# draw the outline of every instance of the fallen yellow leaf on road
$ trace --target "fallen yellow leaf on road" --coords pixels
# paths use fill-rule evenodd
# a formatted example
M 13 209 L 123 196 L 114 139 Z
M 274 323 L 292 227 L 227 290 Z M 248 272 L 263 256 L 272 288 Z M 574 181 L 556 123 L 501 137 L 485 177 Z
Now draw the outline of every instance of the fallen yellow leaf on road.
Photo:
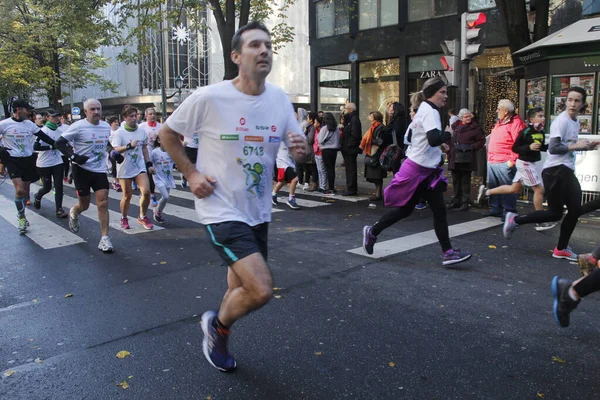
M 544 398 L 544 394 L 543 393 L 539 393 L 538 391 L 537 396 L 538 398 L 542 398 L 543 399 Z
M 119 351 L 116 355 L 117 358 L 122 359 L 128 356 L 130 356 L 130 352 L 123 350 L 121 351 Z
M 389 365 L 391 367 L 395 367 L 396 364 L 393 362 L 389 362 L 388 366 Z
M 560 363 L 566 363 L 566 360 L 563 359 L 559 357 L 555 356 L 553 356 L 552 358 L 552 362 L 553 361 Z
M 128 379 L 132 379 L 134 377 L 132 376 L 128 376 Z
M 68 298 L 73 297 L 73 294 L 67 294 L 63 297 Z
M 274 295 L 273 297 L 276 299 L 280 299 L 282 297 L 279 295 Z
M 491 249 L 495 249 L 498 248 L 494 245 L 489 245 L 488 247 Z
M 129 386 L 127 382 L 125 381 L 122 382 L 116 385 L 122 387 L 123 389 L 127 389 Z
M 318 356 L 321 356 L 322 354 L 322 352 L 318 351 L 320 352 L 315 352 L 314 354 Z
M 33 361 L 36 363 L 42 363 L 45 361 L 41 360 L 43 359 L 37 358 Z
M 165 261 L 161 261 L 160 264 L 163 265 L 168 263 Z
M 12 376 L 15 372 L 14 370 L 9 370 L 5 372 L 4 375 L 5 377 L 9 377 Z
M 123 281 L 124 284 L 128 282 L 127 278 L 126 280 Z
M 38 303 L 39 301 L 39 299 L 33 299 L 32 302 L 34 303 Z
M 276 291 L 277 291 L 282 289 L 278 287 L 273 287 L 273 290 Z

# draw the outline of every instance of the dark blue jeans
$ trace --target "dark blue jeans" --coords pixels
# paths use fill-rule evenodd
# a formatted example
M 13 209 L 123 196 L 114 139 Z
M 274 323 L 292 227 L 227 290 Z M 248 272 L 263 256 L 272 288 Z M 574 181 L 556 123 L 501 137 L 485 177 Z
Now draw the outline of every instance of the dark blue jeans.
M 504 185 L 511 185 L 516 172 L 516 167 L 509 168 L 507 163 L 500 163 L 494 164 L 488 163 L 487 168 L 487 174 L 488 188 L 492 189 L 493 188 Z M 507 212 L 516 212 L 517 194 L 508 194 L 506 195 L 494 195 L 490 197 L 491 213 L 499 215 L 505 214 Z

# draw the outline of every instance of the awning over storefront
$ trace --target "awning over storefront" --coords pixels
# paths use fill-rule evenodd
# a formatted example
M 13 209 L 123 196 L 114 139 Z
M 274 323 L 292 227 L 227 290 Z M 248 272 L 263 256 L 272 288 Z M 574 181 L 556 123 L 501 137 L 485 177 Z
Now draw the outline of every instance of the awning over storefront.
M 579 56 L 596 54 L 600 54 L 600 17 L 583 19 L 572 24 L 514 53 L 522 64 L 527 64 L 553 58 L 563 58 L 570 55 L 579 55 Z

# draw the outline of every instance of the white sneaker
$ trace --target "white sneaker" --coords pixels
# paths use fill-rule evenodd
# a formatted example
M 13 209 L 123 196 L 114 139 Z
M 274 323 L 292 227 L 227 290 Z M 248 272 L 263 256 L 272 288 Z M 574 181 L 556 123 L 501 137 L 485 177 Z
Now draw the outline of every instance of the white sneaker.
M 305 191 L 309 189 L 309 185 L 310 184 L 306 183 L 302 186 L 303 191 L 304 189 Z
M 539 232 L 551 229 L 557 225 L 557 222 L 546 222 L 537 224 L 536 223 L 535 230 Z
M 100 240 L 98 247 L 98 249 L 105 253 L 112 253 L 113 251 L 113 246 L 111 242 L 109 237 L 105 237 Z
M 485 185 L 480 185 L 478 189 L 478 194 L 476 200 L 476 204 L 481 205 L 481 202 L 484 198 L 486 187 Z

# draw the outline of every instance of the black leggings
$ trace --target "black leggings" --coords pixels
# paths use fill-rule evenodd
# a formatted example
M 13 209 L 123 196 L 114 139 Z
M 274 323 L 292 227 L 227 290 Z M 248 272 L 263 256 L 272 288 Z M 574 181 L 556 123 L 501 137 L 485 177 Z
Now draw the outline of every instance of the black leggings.
M 575 285 L 573 287 L 576 293 L 582 298 L 592 293 L 600 290 L 600 268 L 596 268 L 583 279 Z
M 69 159 L 65 156 L 62 156 L 63 163 L 64 169 L 64 178 L 68 178 L 69 175 L 70 163 Z
M 335 176 L 335 167 L 337 155 L 337 149 L 322 149 L 322 155 L 323 161 L 325 168 L 329 190 L 334 190 Z
M 399 207 L 395 207 L 386 212 L 373 226 L 372 233 L 376 236 L 388 227 L 401 220 L 411 215 L 414 210 L 414 208 L 421 198 L 426 199 L 430 206 L 434 219 L 434 230 L 443 251 L 445 252 L 452 249 L 449 234 L 447 215 L 443 194 L 445 190 L 445 185 L 441 182 L 431 191 L 428 187 L 428 181 L 422 182 L 406 205 Z
M 560 250 L 567 248 L 571 236 L 575 228 L 578 218 L 585 212 L 593 211 L 590 208 L 594 206 L 596 201 L 587 203 L 585 209 L 581 206 L 581 187 L 575 175 L 573 170 L 563 165 L 545 169 L 542 173 L 543 182 L 549 210 L 537 211 L 524 215 L 515 218 L 515 222 L 520 225 L 522 224 L 551 222 L 560 220 L 563 214 L 563 206 L 566 205 L 568 212 L 562 221 L 557 248 Z
M 38 174 L 40 175 L 43 185 L 42 187 L 35 196 L 39 200 L 41 200 L 43 196 L 52 190 L 52 180 L 54 181 L 55 195 L 55 203 L 57 212 L 62 207 L 63 195 L 63 184 L 64 164 L 59 164 L 55 166 L 44 168 L 38 168 Z

